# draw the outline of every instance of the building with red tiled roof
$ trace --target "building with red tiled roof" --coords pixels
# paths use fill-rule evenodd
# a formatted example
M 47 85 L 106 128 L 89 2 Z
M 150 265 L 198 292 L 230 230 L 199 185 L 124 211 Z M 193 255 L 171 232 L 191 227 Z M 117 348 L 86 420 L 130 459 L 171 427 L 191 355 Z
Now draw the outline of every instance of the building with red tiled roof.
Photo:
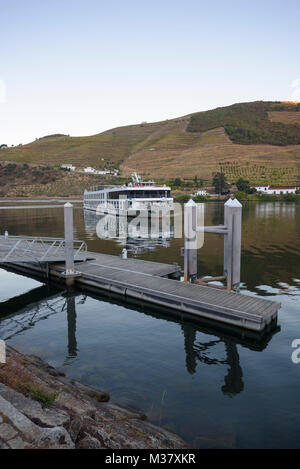
M 294 194 L 296 193 L 297 187 L 295 186 L 269 186 L 268 191 L 269 194 Z
M 273 194 L 277 195 L 284 194 L 295 194 L 297 189 L 297 186 L 280 186 L 260 185 L 251 185 L 252 188 L 254 188 L 259 192 L 267 194 Z

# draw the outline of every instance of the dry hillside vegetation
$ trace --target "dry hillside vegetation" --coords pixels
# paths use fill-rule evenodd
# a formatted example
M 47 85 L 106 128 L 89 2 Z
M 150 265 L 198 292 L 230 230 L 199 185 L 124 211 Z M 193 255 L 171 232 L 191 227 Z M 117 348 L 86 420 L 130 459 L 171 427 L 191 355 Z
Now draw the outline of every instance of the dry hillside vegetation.
M 272 122 L 280 122 L 288 124 L 299 124 L 300 126 L 300 112 L 278 111 L 273 111 L 275 112 L 268 112 L 269 118 Z
M 279 180 L 285 183 L 294 183 L 299 179 L 300 157 L 300 146 L 288 146 L 284 147 L 267 145 L 245 145 L 233 144 L 225 133 L 224 128 L 218 128 L 198 135 L 192 144 L 171 149 L 166 148 L 164 138 L 157 142 L 152 149 L 143 149 L 131 155 L 121 166 L 124 175 L 129 175 L 134 169 L 148 176 L 160 178 L 171 178 L 175 177 L 190 178 L 196 175 L 208 181 L 212 178 L 212 174 L 222 167 L 231 182 L 242 176 L 247 176 L 253 183 L 265 180 L 265 172 L 274 174 L 283 168 L 287 168 L 287 177 Z M 235 171 L 231 171 L 231 167 L 235 167 Z

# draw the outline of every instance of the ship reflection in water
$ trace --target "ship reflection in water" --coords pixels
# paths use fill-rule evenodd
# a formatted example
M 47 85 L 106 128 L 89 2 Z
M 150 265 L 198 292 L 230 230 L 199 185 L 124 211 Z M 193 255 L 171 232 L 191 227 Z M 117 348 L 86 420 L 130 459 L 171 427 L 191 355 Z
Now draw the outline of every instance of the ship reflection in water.
M 174 235 L 174 231 L 173 227 L 174 221 L 170 216 L 165 219 L 155 219 L 154 221 L 149 218 L 144 218 L 140 220 L 137 218 L 130 219 L 126 216 L 104 215 L 98 215 L 94 212 L 88 210 L 84 210 L 84 220 L 86 232 L 91 238 L 96 236 L 100 239 L 110 239 L 115 241 L 122 246 L 126 247 L 133 255 L 138 255 L 147 251 L 156 249 L 156 247 L 170 247 L 170 242 Z

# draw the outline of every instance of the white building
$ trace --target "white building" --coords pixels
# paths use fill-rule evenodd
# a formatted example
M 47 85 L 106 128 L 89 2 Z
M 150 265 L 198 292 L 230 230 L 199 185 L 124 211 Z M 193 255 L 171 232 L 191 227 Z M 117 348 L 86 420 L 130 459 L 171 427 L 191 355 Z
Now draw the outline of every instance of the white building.
M 269 186 L 270 185 L 252 185 L 251 188 L 255 188 L 257 191 L 258 192 L 263 192 L 267 193 L 266 191 L 268 190 Z
M 297 187 L 295 186 L 269 186 L 267 193 L 270 194 L 280 195 L 281 194 L 295 194 L 297 189 Z
M 199 190 L 198 190 L 195 195 L 198 196 L 204 196 L 208 195 L 207 191 L 203 189 Z
M 119 174 L 119 170 L 118 169 L 108 170 L 96 170 L 95 168 L 89 167 L 87 167 L 83 169 L 84 174 L 85 173 L 99 175 L 107 175 L 112 174 L 110 175 L 115 175 L 115 176 Z
M 88 167 L 84 168 L 84 171 L 85 173 L 89 173 L 93 174 L 97 173 L 96 169 L 95 169 L 91 167 Z
M 71 171 L 75 171 L 76 169 L 76 167 L 71 164 L 64 164 L 60 166 L 62 167 L 60 168 L 65 169 Z
M 94 172 L 97 174 L 102 175 L 110 174 L 112 172 L 108 170 L 98 170 Z
M 294 186 L 280 186 L 260 185 L 252 185 L 251 187 L 256 189 L 257 191 L 258 192 L 267 194 L 272 195 L 291 194 L 295 194 L 298 187 Z

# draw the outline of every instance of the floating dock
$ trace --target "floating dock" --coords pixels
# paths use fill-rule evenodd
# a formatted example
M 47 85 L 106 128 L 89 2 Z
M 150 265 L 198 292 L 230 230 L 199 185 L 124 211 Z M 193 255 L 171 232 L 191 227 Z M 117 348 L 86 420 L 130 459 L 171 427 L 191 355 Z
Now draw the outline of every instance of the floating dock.
M 179 281 L 172 279 L 181 276 L 181 267 L 176 264 L 166 264 L 129 258 L 125 259 L 115 256 L 95 253 L 86 251 L 87 260 L 75 263 L 76 271 L 75 286 L 85 289 L 98 290 L 103 290 L 126 297 L 132 298 L 178 311 L 182 313 L 204 318 L 254 331 L 261 332 L 276 319 L 280 304 L 263 298 L 243 294 Z M 40 262 L 15 263 L 1 264 L 12 270 L 43 278 L 54 279 L 65 283 L 64 275 L 65 265 L 60 262 L 44 264 Z
M 103 254 L 88 252 L 86 242 L 74 240 L 73 213 L 73 206 L 67 202 L 64 207 L 64 215 L 65 237 L 61 239 L 10 237 L 6 231 L 5 236 L 0 236 L 0 264 L 9 269 L 48 280 L 54 279 L 68 286 L 72 286 L 117 294 L 124 298 L 132 298 L 199 318 L 203 318 L 258 332 L 261 332 L 274 321 L 276 321 L 280 303 L 255 296 L 239 294 L 240 282 L 241 242 L 241 204 L 236 200 L 229 199 L 225 204 L 224 225 L 213 227 L 197 226 L 197 206 L 191 199 L 186 205 L 184 239 L 184 274 L 185 282 L 178 281 L 181 275 L 181 267 L 177 264 L 166 264 Z M 197 231 L 207 231 L 224 235 L 224 278 L 227 283 L 227 290 L 204 285 L 197 278 Z

